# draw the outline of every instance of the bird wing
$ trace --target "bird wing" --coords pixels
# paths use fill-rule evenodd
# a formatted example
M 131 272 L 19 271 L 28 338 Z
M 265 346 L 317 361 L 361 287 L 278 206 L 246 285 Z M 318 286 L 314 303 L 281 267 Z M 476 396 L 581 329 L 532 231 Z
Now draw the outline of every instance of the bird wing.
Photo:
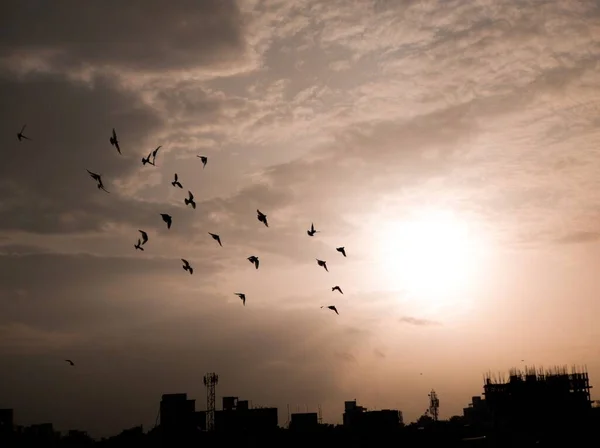
M 314 225 L 315 224 L 311 223 L 311 232 L 314 232 Z
M 255 265 L 258 270 L 259 264 L 259 260 L 258 257 L 255 261 Z
M 155 157 L 156 157 L 157 154 L 159 150 L 162 146 L 163 145 L 159 146 L 153 151 L 152 152 L 152 156 Z
M 186 265 L 189 265 L 189 262 L 187 260 L 183 259 L 180 260 Z
M 26 123 L 25 126 L 24 124 L 20 132 L 22 134 L 24 131 L 26 127 Z
M 178 180 L 178 175 L 176 172 L 174 175 L 174 181 L 177 182 Z
M 188 191 L 189 199 L 192 200 L 194 199 L 194 197 L 191 191 Z
M 112 135 L 116 142 L 117 138 L 116 131 L 114 127 L 112 130 Z

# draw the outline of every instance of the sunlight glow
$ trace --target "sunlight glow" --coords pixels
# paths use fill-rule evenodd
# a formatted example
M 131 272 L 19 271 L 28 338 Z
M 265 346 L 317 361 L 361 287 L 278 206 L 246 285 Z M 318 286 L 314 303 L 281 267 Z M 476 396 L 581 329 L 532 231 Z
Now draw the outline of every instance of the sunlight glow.
M 476 274 L 477 267 L 475 238 L 466 222 L 462 221 L 452 212 L 423 210 L 402 221 L 391 221 L 385 224 L 381 232 L 380 254 L 382 265 L 382 276 L 387 287 L 404 291 L 421 299 L 426 299 L 433 304 L 441 304 L 449 301 L 466 290 Z

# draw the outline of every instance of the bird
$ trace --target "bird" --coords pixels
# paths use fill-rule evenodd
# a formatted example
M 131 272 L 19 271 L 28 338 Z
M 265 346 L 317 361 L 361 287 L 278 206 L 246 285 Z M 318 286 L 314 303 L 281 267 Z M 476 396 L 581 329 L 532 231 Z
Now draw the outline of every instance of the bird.
M 334 311 L 335 313 L 339 315 L 339 313 L 335 306 L 331 305 L 332 306 L 327 306 L 326 308 L 327 308 Z M 325 308 L 325 307 L 326 306 L 321 306 L 321 308 Z
M 239 297 L 242 300 L 244 307 L 246 302 L 246 297 L 244 293 L 235 293 L 235 295 Z
M 105 188 L 102 181 L 101 177 L 102 176 L 98 174 L 90 171 L 86 169 L 86 170 L 93 179 L 98 183 L 97 185 L 98 189 L 101 189 L 106 192 L 109 193 Z
M 218 242 L 221 247 L 222 247 L 222 245 L 221 240 L 219 235 L 208 232 L 214 240 Z
M 322 267 L 324 267 L 324 268 L 328 273 L 328 267 L 327 269 L 326 261 L 321 260 L 317 259 L 316 260 L 318 265 Z
M 153 159 L 152 161 L 152 165 L 156 166 L 155 164 L 155 160 L 158 152 L 162 145 L 159 145 L 151 154 Z
M 257 218 L 260 222 L 264 223 L 265 226 L 268 227 L 267 215 L 264 214 L 257 209 Z
M 332 286 L 332 292 L 336 290 L 338 290 L 342 295 L 343 293 L 342 289 L 338 286 L 334 286 L 333 288 Z
M 134 245 L 134 246 L 136 250 L 142 250 L 143 252 L 144 248 L 142 246 L 143 243 L 142 243 L 140 239 L 138 239 L 137 244 Z
M 114 127 L 112 131 L 112 135 L 110 138 L 110 142 L 112 146 L 115 146 L 119 154 L 122 154 L 120 148 L 115 129 Z
M 185 264 L 182 266 L 184 270 L 188 271 L 191 274 L 189 275 L 193 274 L 193 268 L 189 263 L 187 260 L 183 259 L 180 260 Z
M 198 158 L 200 158 L 203 165 L 203 169 L 204 169 L 207 163 L 208 159 L 206 156 L 197 155 Z
M 335 249 L 337 250 L 336 251 L 340 252 L 345 258 L 346 256 L 345 247 L 339 247 Z
M 160 214 L 163 220 L 167 225 L 167 228 L 170 229 L 172 224 L 172 217 L 168 214 L 160 213 L 162 214 Z
M 178 187 L 182 189 L 183 188 L 182 184 L 178 181 L 178 175 L 176 172 L 174 175 L 174 179 L 172 183 L 173 186 L 175 187 L 179 186 Z
M 68 363 L 72 366 L 75 366 L 74 362 L 72 360 L 68 359 L 67 359 L 64 361 Z
M 21 141 L 24 139 L 29 140 L 33 140 L 28 137 L 26 137 L 23 133 L 26 127 L 24 124 L 21 130 L 17 135 L 18 140 Z
M 142 237 L 142 241 L 141 243 L 142 245 L 146 243 L 148 240 L 148 236 L 146 232 L 142 230 L 139 230 L 139 233 L 140 231 Z
M 142 157 L 141 161 L 144 166 L 147 164 L 154 165 L 154 163 L 150 161 L 150 157 L 151 157 L 153 153 L 151 152 L 150 152 L 147 157 Z
M 311 229 L 307 231 L 307 234 L 312 237 L 316 233 L 320 231 L 315 230 L 314 225 L 315 224 L 311 223 Z
M 193 193 L 192 195 L 191 191 L 188 191 L 188 195 L 189 197 L 184 199 L 184 203 L 187 205 L 191 205 L 193 209 L 196 209 L 196 202 L 195 204 Z
M 249 257 L 248 256 L 247 260 L 254 264 L 256 269 L 260 268 L 259 267 L 259 258 L 256 256 L 253 255 Z

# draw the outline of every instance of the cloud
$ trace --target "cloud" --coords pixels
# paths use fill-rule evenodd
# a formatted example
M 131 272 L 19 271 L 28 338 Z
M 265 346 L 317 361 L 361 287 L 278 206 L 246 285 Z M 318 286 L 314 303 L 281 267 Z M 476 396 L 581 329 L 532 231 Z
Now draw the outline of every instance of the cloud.
M 51 8 L 42 3 L 30 1 L 22 2 L 11 0 L 3 3 L 0 12 L 2 18 L 3 40 L 0 52 L 10 62 L 31 57 L 42 57 L 46 63 L 64 70 L 82 69 L 88 66 L 110 66 L 135 70 L 160 71 L 174 69 L 192 69 L 196 67 L 230 68 L 238 65 L 245 54 L 244 24 L 236 2 L 232 0 L 206 0 L 201 3 L 186 1 L 168 7 L 159 1 L 141 2 L 135 1 L 126 5 L 111 1 L 107 2 L 93 1 L 84 7 L 76 2 L 69 1 Z M 27 23 L 28 33 L 22 32 L 23 23 Z M 71 26 L 64 26 L 66 20 Z M 106 38 L 108 32 L 111 39 Z
M 401 323 L 405 323 L 409 325 L 420 326 L 434 326 L 441 325 L 439 322 L 426 319 L 422 319 L 408 316 L 404 316 L 399 319 L 400 324 Z

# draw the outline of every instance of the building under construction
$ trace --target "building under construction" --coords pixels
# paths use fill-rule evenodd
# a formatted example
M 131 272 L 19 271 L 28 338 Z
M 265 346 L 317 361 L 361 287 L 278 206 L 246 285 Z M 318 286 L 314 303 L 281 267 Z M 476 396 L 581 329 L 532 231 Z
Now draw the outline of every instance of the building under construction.
M 485 403 L 487 409 L 495 427 L 528 428 L 570 427 L 585 423 L 589 415 L 592 406 L 589 379 L 586 369 L 580 369 L 573 367 L 570 371 L 565 367 L 556 367 L 549 369 L 531 367 L 523 370 L 512 369 L 507 379 L 500 376 L 486 375 L 484 387 Z

